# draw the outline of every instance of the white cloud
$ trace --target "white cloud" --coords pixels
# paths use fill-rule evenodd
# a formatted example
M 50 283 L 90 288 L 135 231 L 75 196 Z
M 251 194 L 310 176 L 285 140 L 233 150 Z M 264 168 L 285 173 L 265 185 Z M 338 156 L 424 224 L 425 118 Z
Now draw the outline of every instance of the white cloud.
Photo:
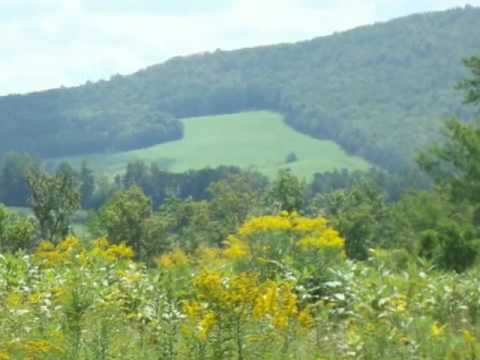
M 36 0 L 0 0 L 11 1 L 10 5 L 0 4 L 0 32 L 2 36 L 2 45 L 0 49 L 0 94 L 31 91 L 55 87 L 76 85 L 86 81 L 107 78 L 114 73 L 130 73 L 146 66 L 163 61 L 170 57 L 220 48 L 229 49 L 282 42 L 290 42 L 319 36 L 388 18 L 396 14 L 402 15 L 412 8 L 407 0 L 335 0 L 232 0 L 231 7 L 222 7 L 215 11 L 197 11 L 182 15 L 180 11 L 145 11 L 93 11 L 92 0 L 44 0 L 40 6 Z M 422 0 L 420 10 L 434 10 L 446 8 L 462 3 L 454 0 Z M 474 4 L 480 5 L 480 0 L 473 0 Z

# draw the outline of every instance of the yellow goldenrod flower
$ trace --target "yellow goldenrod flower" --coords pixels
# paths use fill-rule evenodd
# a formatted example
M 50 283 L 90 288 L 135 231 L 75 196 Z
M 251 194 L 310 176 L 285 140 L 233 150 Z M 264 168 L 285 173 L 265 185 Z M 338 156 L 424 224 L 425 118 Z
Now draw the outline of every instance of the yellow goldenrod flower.
M 216 323 L 216 317 L 215 313 L 211 312 L 208 312 L 203 319 L 199 322 L 198 326 L 198 330 L 199 338 L 204 341 L 206 341 L 210 332 L 215 325 Z
M 432 336 L 434 337 L 438 337 L 443 336 L 446 325 L 442 325 L 437 322 L 436 321 L 433 325 L 432 323 L 431 332 Z
M 404 295 L 400 295 L 400 296 L 392 300 L 391 303 L 392 307 L 394 312 L 399 313 L 405 312 L 407 309 L 407 303 Z
M 198 302 L 192 301 L 194 302 L 189 302 L 184 304 L 183 307 L 183 311 L 189 318 L 193 318 L 197 317 L 200 313 L 202 309 L 202 307 Z
M 301 326 L 305 327 L 306 328 L 311 328 L 314 324 L 315 322 L 311 314 L 308 310 L 304 309 L 305 310 L 300 311 L 298 315 L 298 320 Z
M 226 258 L 233 260 L 248 257 L 250 253 L 250 250 L 248 244 L 234 236 L 229 236 L 226 242 L 227 246 L 224 250 L 224 254 Z
M 55 346 L 54 346 L 47 341 L 43 340 L 36 340 L 34 341 L 29 341 L 25 342 L 22 346 L 24 351 L 28 358 L 33 358 L 31 359 L 42 357 L 49 354 L 62 352 Z
M 63 241 L 61 242 L 57 245 L 57 250 L 61 252 L 67 253 L 79 247 L 80 245 L 80 241 L 76 236 L 70 235 Z
M 283 329 L 287 327 L 289 317 L 295 316 L 298 312 L 297 303 L 297 297 L 293 292 L 291 286 L 287 284 L 278 284 L 272 281 L 270 281 L 265 284 L 256 301 L 253 310 L 253 317 L 256 319 L 260 319 L 264 317 L 272 318 L 272 324 L 279 329 Z
M 260 216 L 252 219 L 243 224 L 239 229 L 238 234 L 243 237 L 250 235 L 256 232 L 266 231 L 271 230 L 288 230 L 292 228 L 292 225 L 289 218 L 284 217 L 280 216 Z
M 474 334 L 472 334 L 469 330 L 465 330 L 463 333 L 463 335 L 465 343 L 470 344 L 472 344 L 476 342 L 476 338 Z
M 161 256 L 161 257 L 157 258 L 156 261 L 159 266 L 163 268 L 169 269 L 170 268 L 179 267 L 187 265 L 189 263 L 189 259 L 188 257 L 183 250 L 177 248 L 170 252 Z
M 106 258 L 111 260 L 124 259 L 130 259 L 134 257 L 134 251 L 128 246 L 124 243 L 120 243 L 122 244 L 115 244 L 108 247 L 105 252 L 105 256 Z

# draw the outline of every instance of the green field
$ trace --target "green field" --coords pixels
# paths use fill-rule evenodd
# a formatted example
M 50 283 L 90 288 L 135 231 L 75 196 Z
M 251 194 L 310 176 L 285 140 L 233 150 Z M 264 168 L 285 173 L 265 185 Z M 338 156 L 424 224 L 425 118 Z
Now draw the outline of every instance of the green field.
M 133 151 L 126 152 L 57 159 L 53 162 L 67 160 L 78 166 L 83 159 L 97 171 L 110 175 L 121 172 L 129 161 L 140 160 L 158 163 L 162 169 L 174 172 L 183 172 L 190 169 L 198 169 L 223 165 L 232 165 L 244 168 L 251 167 L 269 176 L 274 176 L 279 169 L 290 167 L 297 175 L 309 178 L 315 173 L 344 168 L 351 169 L 366 169 L 369 165 L 364 159 L 348 155 L 333 141 L 319 140 L 297 132 L 285 124 L 281 116 L 270 112 L 245 112 L 229 115 L 189 118 L 181 120 L 185 127 L 185 135 L 183 139 Z M 287 164 L 286 157 L 291 151 L 297 155 L 298 161 Z

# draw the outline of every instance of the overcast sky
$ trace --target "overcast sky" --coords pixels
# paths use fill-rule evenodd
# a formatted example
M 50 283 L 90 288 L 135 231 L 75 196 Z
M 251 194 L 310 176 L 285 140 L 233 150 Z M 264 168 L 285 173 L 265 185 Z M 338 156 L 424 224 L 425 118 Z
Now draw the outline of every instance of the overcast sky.
M 11 93 L 21 93 L 56 87 L 77 85 L 89 80 L 107 79 L 115 73 L 127 74 L 177 55 L 182 55 L 220 48 L 226 50 L 259 45 L 302 40 L 421 11 L 441 10 L 467 4 L 480 6 L 480 0 L 461 1 L 453 0 L 0 0 L 0 95 Z

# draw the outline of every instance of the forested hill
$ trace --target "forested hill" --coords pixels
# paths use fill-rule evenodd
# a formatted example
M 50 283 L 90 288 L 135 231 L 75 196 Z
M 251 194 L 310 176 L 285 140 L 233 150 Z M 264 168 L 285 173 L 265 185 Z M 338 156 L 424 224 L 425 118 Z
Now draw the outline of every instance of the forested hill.
M 172 59 L 129 76 L 115 76 L 110 80 L 68 89 L 60 89 L 20 96 L 0 97 L 0 154 L 11 150 L 32 152 L 47 157 L 130 149 L 179 138 L 183 130 L 179 118 L 192 116 L 227 113 L 255 109 L 267 109 L 283 113 L 290 125 L 313 136 L 335 140 L 347 150 L 382 166 L 399 165 L 412 158 L 414 150 L 434 138 L 440 119 L 450 116 L 471 117 L 462 102 L 462 95 L 454 91 L 455 84 L 467 75 L 462 63 L 462 58 L 480 54 L 480 9 L 469 7 L 444 12 L 416 15 L 294 44 L 270 46 L 229 52 L 219 51 Z

